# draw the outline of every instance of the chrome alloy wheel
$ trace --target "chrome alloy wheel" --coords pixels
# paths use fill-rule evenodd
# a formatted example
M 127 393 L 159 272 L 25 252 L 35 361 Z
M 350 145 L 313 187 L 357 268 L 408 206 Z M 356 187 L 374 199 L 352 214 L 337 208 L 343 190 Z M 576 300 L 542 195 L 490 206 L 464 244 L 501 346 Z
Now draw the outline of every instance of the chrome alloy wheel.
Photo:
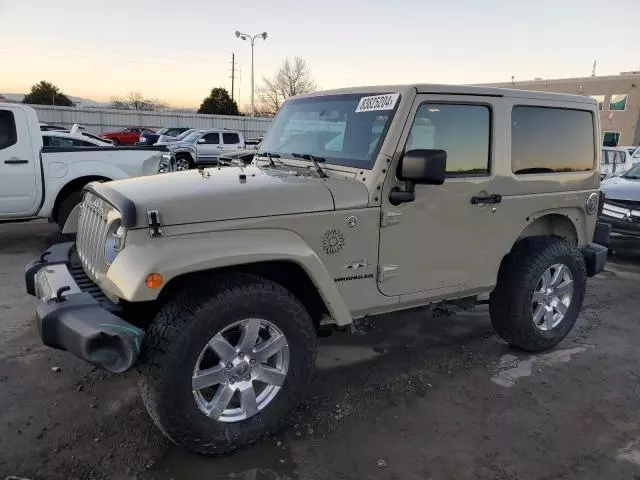
M 569 269 L 565 264 L 554 264 L 545 271 L 539 280 L 533 293 L 531 307 L 533 322 L 536 328 L 543 331 L 548 331 L 556 327 L 564 318 L 571 303 L 573 292 L 573 278 Z
M 176 159 L 175 167 L 176 171 L 182 171 L 189 170 L 190 167 L 189 162 L 186 157 L 181 157 Z
M 290 360 L 290 353 L 286 337 L 278 327 L 267 320 L 256 318 L 250 318 L 233 323 L 214 336 L 203 349 L 196 362 L 192 378 L 192 392 L 197 405 L 201 412 L 213 419 L 222 422 L 237 422 L 250 418 L 266 407 L 276 396 L 282 387 L 287 374 Z

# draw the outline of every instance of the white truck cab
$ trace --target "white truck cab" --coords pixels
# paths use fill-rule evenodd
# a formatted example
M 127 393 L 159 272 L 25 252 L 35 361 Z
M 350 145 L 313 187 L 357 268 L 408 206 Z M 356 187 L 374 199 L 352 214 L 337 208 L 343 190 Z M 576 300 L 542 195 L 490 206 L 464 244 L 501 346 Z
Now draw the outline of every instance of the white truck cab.
M 58 223 L 62 229 L 75 206 L 81 201 L 81 189 L 90 181 L 107 181 L 168 171 L 174 169 L 172 156 L 162 147 L 140 149 L 129 147 L 115 147 L 110 145 L 90 147 L 80 146 L 44 146 L 40 125 L 35 110 L 27 105 L 17 104 L 1 104 L 0 109 L 0 222 L 47 218 Z M 73 233 L 74 225 L 69 225 L 63 233 Z

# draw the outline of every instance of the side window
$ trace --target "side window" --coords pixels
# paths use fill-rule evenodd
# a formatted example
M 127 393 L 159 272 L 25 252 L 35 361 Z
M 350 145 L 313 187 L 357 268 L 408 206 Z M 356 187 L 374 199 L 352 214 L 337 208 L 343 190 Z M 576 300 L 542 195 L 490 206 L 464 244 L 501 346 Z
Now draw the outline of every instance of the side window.
M 52 147 L 59 147 L 68 148 L 74 146 L 74 140 L 63 137 L 54 136 L 50 136 L 49 139 L 49 146 Z
M 440 149 L 447 152 L 447 173 L 449 177 L 472 174 L 478 175 L 485 175 L 489 173 L 490 163 L 490 149 L 491 113 L 489 107 L 481 105 L 445 104 L 435 103 L 423 103 L 418 109 L 406 144 L 405 151 L 416 149 Z
M 95 147 L 96 145 L 86 141 L 77 139 L 73 139 L 72 142 L 73 146 L 76 147 Z
M 13 112 L 6 110 L 0 110 L 0 150 L 7 148 L 17 143 L 17 131 L 14 117 Z
M 617 147 L 619 142 L 620 132 L 616 132 L 606 131 L 603 134 L 603 141 L 602 146 L 613 147 Z
M 515 106 L 512 111 L 512 143 L 511 151 L 512 171 L 516 174 L 530 174 L 587 171 L 593 168 L 595 155 L 593 116 L 592 112 L 558 108 L 523 106 Z
M 220 133 L 207 133 L 209 134 L 205 134 L 202 138 L 204 138 L 205 142 L 205 144 L 216 144 L 216 145 L 220 143 L 219 134 Z
M 236 133 L 223 133 L 223 143 L 226 144 L 236 144 L 240 143 L 239 135 Z
M 622 111 L 626 110 L 627 99 L 628 95 L 626 94 L 612 94 L 610 98 L 609 105 L 609 111 Z

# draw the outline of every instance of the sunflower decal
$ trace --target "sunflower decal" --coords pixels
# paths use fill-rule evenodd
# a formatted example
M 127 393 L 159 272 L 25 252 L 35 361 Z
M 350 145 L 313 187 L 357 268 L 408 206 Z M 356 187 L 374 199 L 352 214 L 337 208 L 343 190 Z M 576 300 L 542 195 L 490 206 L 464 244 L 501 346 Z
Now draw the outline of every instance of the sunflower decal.
M 345 243 L 345 237 L 339 230 L 335 229 L 330 229 L 325 232 L 322 237 L 322 248 L 328 255 L 332 255 L 337 253 L 341 251 Z

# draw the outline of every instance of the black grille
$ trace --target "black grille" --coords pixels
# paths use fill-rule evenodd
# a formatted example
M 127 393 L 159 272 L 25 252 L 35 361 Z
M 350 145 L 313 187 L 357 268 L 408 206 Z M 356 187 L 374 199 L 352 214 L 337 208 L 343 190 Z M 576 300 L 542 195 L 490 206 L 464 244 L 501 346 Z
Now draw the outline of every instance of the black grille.
M 81 291 L 88 293 L 104 308 L 114 313 L 120 311 L 120 307 L 109 300 L 100 289 L 90 278 L 85 272 L 76 252 L 74 250 L 70 256 L 70 260 L 68 266 L 71 275 L 77 284 Z
M 632 210 L 640 210 L 640 201 L 625 200 L 621 200 L 613 199 L 607 197 L 605 202 L 618 207 L 625 208 Z

